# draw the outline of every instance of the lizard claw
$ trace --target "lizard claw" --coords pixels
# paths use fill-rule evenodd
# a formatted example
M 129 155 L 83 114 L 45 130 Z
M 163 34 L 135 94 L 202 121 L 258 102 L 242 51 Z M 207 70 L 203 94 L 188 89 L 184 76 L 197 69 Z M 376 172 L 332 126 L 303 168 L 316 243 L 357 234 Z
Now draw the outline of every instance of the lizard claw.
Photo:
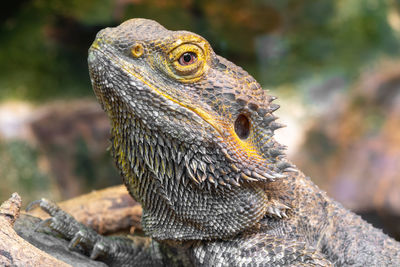
M 82 240 L 84 235 L 82 232 L 83 231 L 78 231 L 75 235 L 71 240 L 68 246 L 69 249 L 75 248 Z
M 47 213 L 52 216 L 55 216 L 57 212 L 61 210 L 55 203 L 44 198 L 38 200 L 36 200 L 28 204 L 27 208 L 26 206 L 26 211 L 28 212 L 38 207 L 39 207 Z
M 93 248 L 93 249 L 90 255 L 90 258 L 93 260 L 97 259 L 98 257 L 104 253 L 106 249 L 105 248 L 103 244 L 99 242 L 97 242 Z
M 26 211 L 30 211 L 33 209 L 38 207 L 51 216 L 51 217 L 46 219 L 42 221 L 36 226 L 35 231 L 41 228 L 50 228 L 58 233 L 67 240 L 71 240 L 68 247 L 71 249 L 76 247 L 79 243 L 80 244 L 87 248 L 90 247 L 90 243 L 95 243 L 93 242 L 89 242 L 89 240 L 97 235 L 94 231 L 79 222 L 69 214 L 62 210 L 58 205 L 51 201 L 44 198 L 32 202 L 27 206 Z
M 27 206 L 26 211 L 30 211 L 38 207 L 44 211 L 51 216 L 51 217 L 40 222 L 35 229 L 36 231 L 40 228 L 47 227 L 57 232 L 67 239 L 71 240 L 83 225 L 84 228 L 84 225 L 78 222 L 70 215 L 61 209 L 58 205 L 51 201 L 44 198 L 32 202 Z
M 68 249 L 77 249 L 87 255 L 90 255 L 91 260 L 100 260 L 105 262 L 114 266 L 127 266 L 135 262 L 134 257 L 144 255 L 139 252 L 144 249 L 134 244 L 132 240 L 128 238 L 118 237 L 105 237 L 99 234 L 91 228 L 79 222 L 69 214 L 61 209 L 58 205 L 51 201 L 43 198 L 30 203 L 26 209 L 28 211 L 38 207 L 51 216 L 51 217 L 42 221 L 36 226 L 35 231 L 36 231 L 40 228 L 44 229 L 48 228 L 58 233 L 65 239 L 70 241 L 68 245 Z M 159 262 L 159 259 L 154 259 L 154 262 Z M 153 257 L 149 254 L 150 259 Z
M 90 255 L 90 258 L 94 260 L 100 257 L 101 256 L 105 255 L 111 251 L 110 244 L 107 243 L 108 240 L 104 238 L 102 238 L 96 242 L 93 247 L 92 251 Z

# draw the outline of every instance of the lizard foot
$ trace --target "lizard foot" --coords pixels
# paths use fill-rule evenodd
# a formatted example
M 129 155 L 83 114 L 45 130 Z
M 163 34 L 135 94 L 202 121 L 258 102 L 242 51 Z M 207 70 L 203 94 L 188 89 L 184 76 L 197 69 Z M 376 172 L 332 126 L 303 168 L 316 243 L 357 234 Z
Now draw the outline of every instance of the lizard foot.
M 28 211 L 38 207 L 50 215 L 51 217 L 40 222 L 36 228 L 37 231 L 39 228 L 48 227 L 55 231 L 65 239 L 70 240 L 69 249 L 73 249 L 77 248 L 82 252 L 90 256 L 91 259 L 103 261 L 111 266 L 161 266 L 162 262 L 158 244 L 149 238 L 137 237 L 130 238 L 126 237 L 118 237 L 114 236 L 110 237 L 101 235 L 89 227 L 79 222 L 69 214 L 61 209 L 53 202 L 43 198 L 30 203 L 26 209 Z

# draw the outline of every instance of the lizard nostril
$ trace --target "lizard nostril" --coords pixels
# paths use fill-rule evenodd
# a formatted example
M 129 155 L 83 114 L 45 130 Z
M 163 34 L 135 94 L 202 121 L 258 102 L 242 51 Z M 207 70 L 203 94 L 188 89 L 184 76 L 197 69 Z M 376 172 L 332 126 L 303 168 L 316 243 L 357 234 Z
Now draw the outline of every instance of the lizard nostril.
M 247 139 L 248 135 L 249 137 L 250 129 L 250 122 L 246 115 L 240 114 L 237 118 L 234 124 L 234 128 L 235 132 L 240 139 Z

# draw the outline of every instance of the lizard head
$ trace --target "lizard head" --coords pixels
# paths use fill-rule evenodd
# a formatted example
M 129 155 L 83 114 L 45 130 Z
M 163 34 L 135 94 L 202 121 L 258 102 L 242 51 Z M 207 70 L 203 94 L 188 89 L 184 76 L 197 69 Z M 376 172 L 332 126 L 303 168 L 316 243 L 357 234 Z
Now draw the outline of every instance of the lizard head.
M 286 161 L 282 146 L 273 139 L 273 132 L 282 126 L 275 122 L 276 118 L 272 113 L 279 107 L 271 102 L 276 98 L 267 95 L 254 78 L 241 68 L 216 54 L 206 40 L 197 34 L 185 31 L 169 31 L 155 21 L 143 19 L 132 19 L 114 28 L 108 28 L 99 32 L 89 51 L 88 61 L 93 88 L 99 101 L 109 116 L 112 126 L 112 141 L 114 157 L 131 193 L 143 203 L 145 209 L 153 209 L 140 194 L 143 176 L 158 180 L 157 189 L 173 211 L 181 215 L 171 191 L 178 190 L 166 188 L 165 179 L 183 181 L 189 181 L 190 190 L 204 196 L 223 198 L 233 192 L 242 192 L 232 195 L 243 199 L 243 203 L 226 209 L 227 213 L 238 214 L 239 221 L 226 235 L 232 234 L 244 228 L 246 224 L 253 224 L 267 213 L 279 215 L 279 209 L 268 209 L 268 197 L 265 192 L 265 184 L 285 177 L 285 171 L 290 170 L 290 164 Z M 252 214 L 250 219 L 244 218 L 243 213 Z

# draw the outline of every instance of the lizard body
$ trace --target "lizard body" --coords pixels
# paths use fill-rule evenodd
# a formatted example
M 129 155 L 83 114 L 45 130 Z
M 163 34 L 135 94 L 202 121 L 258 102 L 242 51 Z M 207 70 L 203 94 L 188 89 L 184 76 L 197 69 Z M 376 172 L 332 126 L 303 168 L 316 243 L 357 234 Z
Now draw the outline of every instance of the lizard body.
M 297 168 L 286 159 L 284 147 L 273 139 L 274 131 L 281 127 L 273 113 L 279 106 L 271 102 L 276 98 L 268 95 L 246 71 L 214 53 L 208 42 L 198 35 L 184 31 L 169 31 L 155 21 L 143 19 L 132 19 L 114 28 L 108 28 L 100 31 L 89 51 L 88 60 L 92 84 L 97 98 L 108 115 L 112 126 L 112 146 L 113 156 L 130 193 L 143 207 L 142 225 L 145 232 L 154 240 L 137 256 L 133 255 L 124 264 L 208 266 L 297 266 L 302 265 L 325 266 L 400 265 L 400 245 L 392 239 L 331 199 Z

